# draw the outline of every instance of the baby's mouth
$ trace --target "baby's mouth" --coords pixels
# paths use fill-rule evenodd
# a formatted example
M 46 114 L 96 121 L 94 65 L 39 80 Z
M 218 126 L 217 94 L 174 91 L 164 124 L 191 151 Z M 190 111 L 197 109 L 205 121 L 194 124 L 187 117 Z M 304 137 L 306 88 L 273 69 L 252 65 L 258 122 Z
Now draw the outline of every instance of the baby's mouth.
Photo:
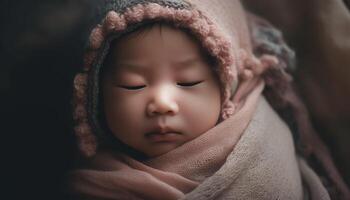
M 176 131 L 170 130 L 159 130 L 161 129 L 153 131 L 145 134 L 145 137 L 152 142 L 174 142 L 180 139 L 180 137 L 178 137 L 182 134 Z

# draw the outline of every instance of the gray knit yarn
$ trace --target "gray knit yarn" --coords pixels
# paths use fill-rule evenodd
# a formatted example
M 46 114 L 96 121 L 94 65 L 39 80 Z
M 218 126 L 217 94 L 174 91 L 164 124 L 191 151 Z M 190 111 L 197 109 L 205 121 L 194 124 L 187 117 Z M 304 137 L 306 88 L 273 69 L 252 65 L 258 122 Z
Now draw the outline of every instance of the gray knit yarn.
M 156 3 L 160 5 L 165 7 L 169 7 L 177 9 L 187 9 L 191 7 L 191 4 L 183 0 L 103 0 L 103 2 L 100 7 L 99 12 L 100 16 L 104 17 L 108 12 L 109 11 L 113 10 L 117 12 L 118 13 L 123 13 L 127 10 L 126 9 L 134 6 L 138 4 L 141 4 Z

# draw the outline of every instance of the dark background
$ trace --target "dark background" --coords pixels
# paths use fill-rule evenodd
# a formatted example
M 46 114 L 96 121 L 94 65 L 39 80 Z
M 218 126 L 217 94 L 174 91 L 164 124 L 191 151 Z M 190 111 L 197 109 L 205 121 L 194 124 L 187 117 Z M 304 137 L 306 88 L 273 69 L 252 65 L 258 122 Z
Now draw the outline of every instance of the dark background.
M 0 90 L 1 98 L 1 133 L 3 146 L 1 164 L 4 169 L 4 179 L 2 176 L 4 194 L 2 199 L 43 199 L 47 200 L 66 199 L 61 191 L 63 184 L 64 174 L 72 164 L 75 147 L 74 137 L 71 131 L 72 117 L 70 104 L 72 93 L 71 88 L 74 75 L 82 65 L 82 55 L 94 10 L 94 6 L 90 0 L 62 0 L 38 1 L 30 0 L 10 1 L 1 1 L 1 38 Z
M 62 192 L 63 181 L 65 172 L 72 166 L 75 149 L 75 141 L 71 131 L 72 119 L 70 102 L 72 95 L 71 87 L 74 75 L 82 65 L 82 55 L 87 39 L 87 34 L 91 28 L 96 6 L 93 0 L 54 0 L 46 1 L 22 0 L 12 1 L 1 1 L 0 36 L 0 89 L 2 152 L 1 164 L 4 169 L 4 178 L 2 178 L 6 199 L 66 199 Z M 332 16 L 330 2 L 338 2 L 342 0 L 322 0 L 318 1 L 288 0 L 244 0 L 248 7 L 255 12 L 265 17 L 284 32 L 287 40 L 296 50 L 299 58 L 296 79 L 316 125 L 324 141 L 329 145 L 337 164 L 349 184 L 350 180 L 350 165 L 348 157 L 350 153 L 350 104 L 350 82 L 348 78 L 350 74 L 350 61 L 343 57 L 350 57 L 349 53 L 345 54 L 350 47 L 346 46 L 338 49 L 334 37 L 348 42 L 350 35 L 342 27 L 350 26 L 350 21 L 344 20 L 344 16 Z M 325 19 L 320 13 L 328 13 L 330 19 L 338 17 L 343 19 L 343 24 L 328 27 L 321 21 Z M 323 50 L 334 48 L 329 52 Z M 350 3 L 347 0 L 342 3 Z

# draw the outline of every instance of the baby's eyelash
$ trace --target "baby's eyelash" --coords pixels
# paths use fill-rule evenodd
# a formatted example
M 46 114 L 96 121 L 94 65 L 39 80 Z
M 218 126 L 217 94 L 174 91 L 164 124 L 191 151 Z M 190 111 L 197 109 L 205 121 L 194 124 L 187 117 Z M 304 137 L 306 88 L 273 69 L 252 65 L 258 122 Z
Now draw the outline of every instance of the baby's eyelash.
M 143 88 L 147 86 L 145 85 L 133 86 L 119 85 L 118 87 L 129 90 L 138 90 Z
M 177 85 L 184 87 L 189 87 L 197 85 L 203 82 L 204 81 L 196 81 L 194 82 L 185 82 L 177 83 Z

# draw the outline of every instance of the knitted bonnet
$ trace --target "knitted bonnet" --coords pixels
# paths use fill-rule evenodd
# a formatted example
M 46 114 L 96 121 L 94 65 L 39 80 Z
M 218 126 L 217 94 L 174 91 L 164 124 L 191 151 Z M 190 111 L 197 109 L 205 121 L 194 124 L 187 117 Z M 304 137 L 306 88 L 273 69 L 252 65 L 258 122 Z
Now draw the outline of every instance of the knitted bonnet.
M 141 26 L 150 22 L 164 22 L 169 23 L 179 28 L 188 30 L 192 35 L 196 37 L 202 47 L 216 60 L 217 64 L 215 71 L 218 75 L 222 93 L 222 98 L 221 119 L 224 120 L 231 116 L 235 110 L 235 105 L 232 100 L 232 96 L 239 81 L 254 76 L 256 67 L 273 63 L 274 59 L 258 59 L 252 55 L 250 36 L 247 24 L 245 12 L 238 0 L 223 0 L 219 1 L 205 0 L 193 0 L 189 1 L 179 0 L 103 0 L 99 12 L 99 18 L 101 19 L 91 32 L 89 37 L 88 46 L 85 53 L 84 66 L 74 79 L 74 98 L 73 102 L 75 126 L 74 130 L 77 137 L 79 149 L 84 156 L 93 156 L 96 152 L 98 144 L 101 145 L 106 138 L 106 134 L 98 120 L 100 87 L 99 84 L 100 72 L 112 41 L 124 34 L 129 33 Z

